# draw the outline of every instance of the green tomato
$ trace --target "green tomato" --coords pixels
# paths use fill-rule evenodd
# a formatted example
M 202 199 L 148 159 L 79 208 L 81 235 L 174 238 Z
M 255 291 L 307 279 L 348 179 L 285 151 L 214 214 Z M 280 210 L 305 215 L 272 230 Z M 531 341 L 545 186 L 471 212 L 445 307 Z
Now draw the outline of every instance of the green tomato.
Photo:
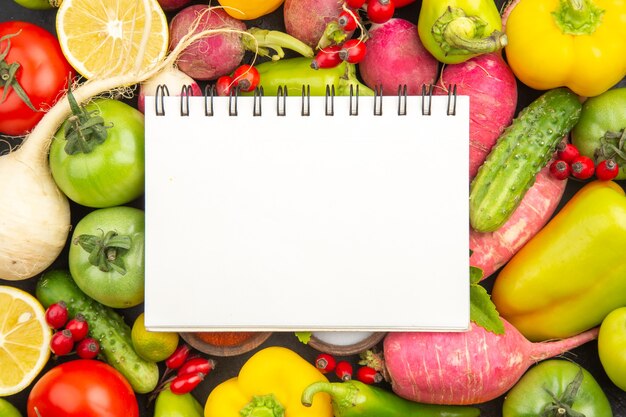
M 570 417 L 583 415 L 587 417 L 612 417 L 613 413 L 609 402 L 601 387 L 590 373 L 579 365 L 566 360 L 556 359 L 550 359 L 537 364 L 527 371 L 505 397 L 503 405 L 503 417 L 518 417 L 555 416 Z
M 9 402 L 6 400 L 2 398 L 0 398 L 0 416 L 5 417 L 22 417 L 22 415 L 15 406 L 14 406 Z
M 157 397 L 155 405 L 154 417 L 203 417 L 204 413 L 203 408 L 199 402 L 195 399 L 191 393 L 181 394 L 174 394 L 168 388 L 161 391 Z
M 86 106 L 85 111 L 90 114 L 90 118 L 101 117 L 104 127 L 99 130 L 105 132 L 102 139 L 94 134 L 72 134 L 68 129 L 77 117 L 70 117 L 57 132 L 51 145 L 49 158 L 51 171 L 55 182 L 64 194 L 73 201 L 84 206 L 98 208 L 117 206 L 129 203 L 142 195 L 144 191 L 145 170 L 144 147 L 144 116 L 138 110 L 123 102 L 110 99 L 99 99 Z M 84 121 L 81 126 L 89 126 Z
M 600 360 L 605 372 L 612 382 L 622 390 L 626 391 L 626 307 L 622 307 L 614 310 L 605 317 L 601 324 L 598 339 L 598 351 Z
M 69 270 L 78 287 L 89 296 L 102 304 L 114 308 L 126 308 L 136 306 L 144 301 L 144 263 L 145 217 L 141 209 L 123 206 L 93 210 L 78 222 L 74 230 L 69 251 Z
M 54 8 L 59 6 L 60 0 L 55 2 L 55 0 L 13 0 L 18 4 L 26 8 L 34 10 L 44 10 Z
M 572 142 L 578 149 L 580 153 L 593 159 L 596 163 L 609 158 L 614 159 L 620 169 L 616 179 L 626 179 L 626 87 L 609 90 L 597 96 L 587 99 L 583 105 L 579 121 L 571 132 Z

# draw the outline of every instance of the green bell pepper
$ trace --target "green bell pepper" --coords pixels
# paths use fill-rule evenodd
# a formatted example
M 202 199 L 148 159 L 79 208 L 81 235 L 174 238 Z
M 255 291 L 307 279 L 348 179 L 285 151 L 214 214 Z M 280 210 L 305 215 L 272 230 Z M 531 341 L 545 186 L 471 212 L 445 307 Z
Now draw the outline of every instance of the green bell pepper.
M 435 0 L 423 0 L 421 7 L 417 25 L 420 38 L 426 49 L 439 61 L 448 64 L 454 64 L 463 62 L 475 56 L 500 50 L 507 44 L 507 37 L 502 31 L 502 23 L 499 11 L 493 0 L 451 0 L 447 1 Z
M 368 87 L 360 82 L 356 76 L 356 69 L 354 65 L 344 62 L 337 67 L 324 69 L 311 69 L 311 58 L 297 57 L 275 61 L 268 61 L 255 66 L 260 75 L 260 82 L 259 86 L 263 88 L 264 95 L 268 96 L 277 94 L 279 87 L 287 87 L 288 95 L 301 96 L 303 86 L 310 86 L 310 96 L 325 96 L 327 86 L 334 87 L 336 96 L 350 95 L 350 85 L 354 86 L 353 91 L 356 95 L 356 89 L 358 85 L 358 94 L 364 96 L 371 96 L 375 93 Z

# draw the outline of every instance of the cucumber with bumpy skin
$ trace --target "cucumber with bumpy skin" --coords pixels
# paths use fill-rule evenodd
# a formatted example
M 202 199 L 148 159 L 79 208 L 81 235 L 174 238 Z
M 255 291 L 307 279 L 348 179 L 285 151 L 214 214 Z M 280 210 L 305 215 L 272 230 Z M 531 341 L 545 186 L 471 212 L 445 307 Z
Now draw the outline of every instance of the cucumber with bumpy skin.
M 469 200 L 470 216 L 470 223 L 473 229 L 480 232 L 488 232 L 495 231 L 506 222 L 517 207 L 528 190 L 534 183 L 537 173 L 548 163 L 555 151 L 558 144 L 570 131 L 578 121 L 582 107 L 577 95 L 565 88 L 558 88 L 546 92 L 521 111 L 519 115 L 501 135 L 471 183 Z
M 138 356 L 132 345 L 131 334 L 131 329 L 125 322 L 122 316 L 112 309 L 103 305 L 84 294 L 74 282 L 68 271 L 58 270 L 52 270 L 43 274 L 36 286 L 36 296 L 45 308 L 54 303 L 64 301 L 67 306 L 70 319 L 80 312 L 85 317 L 89 326 L 89 335 L 98 340 L 101 348 L 101 353 L 109 364 L 118 370 L 128 381 L 136 393 L 147 393 L 152 391 L 156 388 L 159 378 L 159 369 L 155 362 L 147 361 Z

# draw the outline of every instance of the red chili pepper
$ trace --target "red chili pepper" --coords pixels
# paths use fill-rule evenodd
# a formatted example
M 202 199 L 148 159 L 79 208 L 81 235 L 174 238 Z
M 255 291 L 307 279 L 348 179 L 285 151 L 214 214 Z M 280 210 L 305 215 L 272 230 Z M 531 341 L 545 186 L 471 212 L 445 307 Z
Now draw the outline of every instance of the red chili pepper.
M 340 380 L 345 381 L 352 379 L 353 370 L 352 366 L 349 362 L 345 361 L 340 361 L 336 364 L 335 373 Z
M 186 362 L 188 357 L 191 350 L 187 344 L 181 344 L 177 348 L 172 355 L 171 355 L 165 360 L 165 364 L 167 368 L 172 369 L 178 369 Z
M 178 368 L 177 375 L 180 376 L 187 374 L 192 374 L 201 373 L 206 375 L 215 367 L 215 361 L 200 357 L 196 357 L 188 360 L 181 366 Z
M 383 378 L 382 375 L 373 368 L 369 366 L 363 366 L 358 368 L 356 376 L 358 381 L 368 384 L 372 384 L 376 383 L 381 382 Z
M 315 361 L 315 365 L 317 369 L 324 373 L 332 372 L 336 366 L 336 359 L 331 355 L 327 353 L 320 353 L 317 357 Z
M 169 387 L 172 393 L 177 394 L 183 394 L 188 393 L 195 389 L 204 378 L 204 374 L 200 373 L 194 374 L 187 374 L 175 377 L 172 381 Z

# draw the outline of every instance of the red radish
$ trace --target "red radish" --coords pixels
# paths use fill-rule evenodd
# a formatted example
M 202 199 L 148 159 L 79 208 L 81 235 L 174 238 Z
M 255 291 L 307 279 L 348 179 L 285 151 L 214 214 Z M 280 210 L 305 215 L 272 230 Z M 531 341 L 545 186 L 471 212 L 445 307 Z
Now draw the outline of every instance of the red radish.
M 398 93 L 399 86 L 407 85 L 407 95 L 417 95 L 421 94 L 423 84 L 434 84 L 438 74 L 438 62 L 424 47 L 419 38 L 416 25 L 407 20 L 399 18 L 393 18 L 380 25 L 375 24 L 371 26 L 369 33 L 370 37 L 367 41 L 367 54 L 358 66 L 361 77 L 366 85 L 373 89 L 381 86 L 385 95 L 394 95 Z
M 179 69 L 196 80 L 211 80 L 230 73 L 240 64 L 247 50 L 268 56 L 272 55 L 272 59 L 281 59 L 285 53 L 282 48 L 287 48 L 306 56 L 313 57 L 313 50 L 308 46 L 297 39 L 282 32 L 276 31 L 269 31 L 256 28 L 247 29 L 245 23 L 232 17 L 221 8 L 207 6 L 200 4 L 195 4 L 187 7 L 179 11 L 172 19 L 170 23 L 170 49 L 174 48 L 183 36 L 208 30 L 215 30 L 215 34 L 204 37 L 187 46 L 177 61 Z M 275 50 L 272 54 L 270 49 Z
M 468 95 L 470 99 L 470 165 L 469 169 L 470 179 L 474 177 L 500 135 L 503 131 L 512 121 L 516 111 L 518 97 L 517 84 L 514 74 L 498 52 L 480 55 L 460 64 L 447 65 L 442 72 L 439 82 L 442 89 L 435 89 L 435 94 L 448 94 L 447 88 L 451 85 L 456 85 L 458 95 Z
M 285 0 L 283 12 L 285 28 L 287 33 L 299 39 L 306 44 L 315 48 L 323 37 L 328 24 L 332 22 L 336 22 L 343 9 L 341 1 L 333 0 Z
M 178 10 L 188 5 L 191 1 L 192 0 L 158 0 L 158 2 L 162 9 L 167 12 Z
M 504 320 L 505 330 L 504 335 L 498 335 L 472 323 L 468 332 L 389 332 L 383 343 L 384 370 L 394 392 L 404 398 L 422 403 L 468 405 L 490 401 L 506 393 L 520 378 L 529 367 L 539 361 L 556 356 L 597 338 L 598 327 L 573 337 L 557 341 L 534 343 L 527 340 L 514 326 Z
M 138 100 L 138 109 L 142 112 L 144 112 L 145 102 L 145 96 L 149 95 L 154 96 L 159 85 L 166 85 L 169 95 L 179 96 L 182 92 L 183 86 L 191 87 L 191 95 L 197 96 L 202 95 L 202 90 L 196 81 L 180 70 L 174 67 L 168 67 L 155 76 L 140 84 Z
M 567 180 L 560 180 L 552 176 L 549 172 L 549 167 L 544 167 L 538 174 L 532 187 L 527 191 L 520 204 L 505 224 L 497 231 L 486 233 L 479 233 L 470 228 L 470 248 L 473 252 L 470 258 L 470 264 L 483 269 L 483 279 L 487 278 L 501 267 L 532 237 L 545 225 L 557 208 L 566 188 Z

